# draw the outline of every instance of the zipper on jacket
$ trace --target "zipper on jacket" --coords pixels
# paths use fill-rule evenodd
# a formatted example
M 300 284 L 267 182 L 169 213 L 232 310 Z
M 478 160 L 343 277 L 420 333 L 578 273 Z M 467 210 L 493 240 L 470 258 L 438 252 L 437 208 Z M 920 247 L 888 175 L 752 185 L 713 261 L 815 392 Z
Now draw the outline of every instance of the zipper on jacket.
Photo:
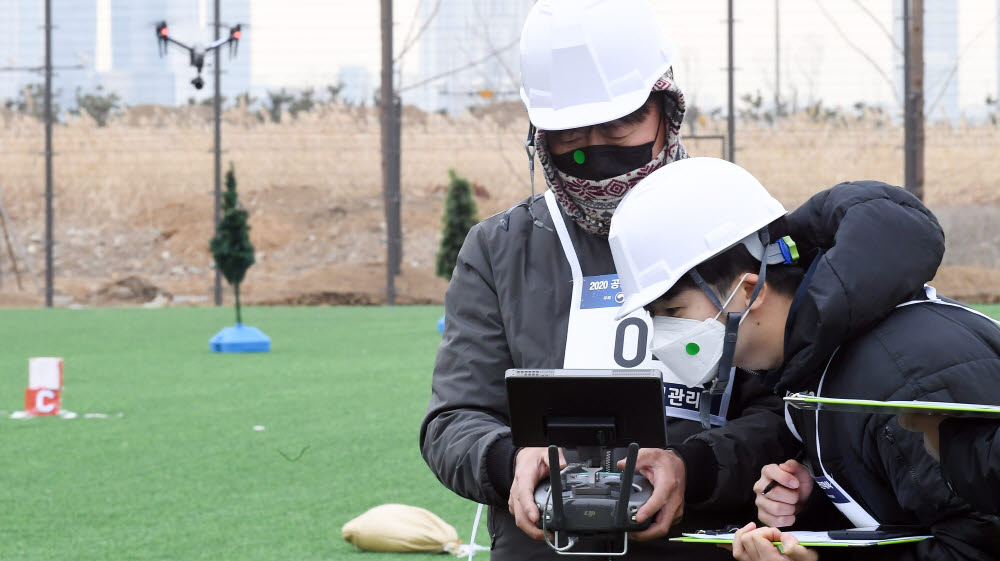
M 487 529 L 490 539 L 490 551 L 495 551 L 499 532 L 498 531 L 500 524 L 498 521 L 498 516 L 493 509 L 497 509 L 501 508 L 491 505 L 487 510 Z

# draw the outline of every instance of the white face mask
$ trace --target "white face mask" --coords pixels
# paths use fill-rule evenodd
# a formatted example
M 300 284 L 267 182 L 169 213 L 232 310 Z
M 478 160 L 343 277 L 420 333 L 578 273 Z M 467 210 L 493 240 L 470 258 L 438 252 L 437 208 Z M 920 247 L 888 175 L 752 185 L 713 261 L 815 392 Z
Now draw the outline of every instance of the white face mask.
M 699 387 L 715 378 L 718 374 L 718 368 L 723 352 L 725 337 L 725 326 L 717 320 L 722 313 L 721 309 L 716 316 L 702 321 L 662 316 L 652 317 L 654 331 L 652 340 L 651 351 L 655 358 L 663 362 L 682 383 L 689 387 Z M 741 279 L 736 288 L 723 305 L 723 310 L 736 294 L 747 275 L 745 274 Z M 743 312 L 740 323 L 745 319 L 747 312 Z

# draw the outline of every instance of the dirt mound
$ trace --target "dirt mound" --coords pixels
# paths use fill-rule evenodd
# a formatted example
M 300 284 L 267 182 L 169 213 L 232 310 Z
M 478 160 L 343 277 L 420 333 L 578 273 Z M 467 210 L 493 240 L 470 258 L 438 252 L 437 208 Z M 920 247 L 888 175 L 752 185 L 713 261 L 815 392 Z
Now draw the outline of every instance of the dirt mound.
M 259 305 L 276 306 L 330 306 L 345 305 L 358 306 L 377 305 L 384 302 L 384 297 L 379 297 L 373 294 L 353 292 L 319 291 L 321 292 L 302 293 L 275 299 L 264 299 L 255 303 Z
M 275 299 L 265 299 L 254 302 L 258 305 L 273 306 L 368 306 L 381 305 L 385 303 L 385 295 L 359 292 L 320 291 L 318 292 L 302 293 Z M 406 296 L 396 298 L 396 303 L 400 305 L 425 305 L 437 303 L 429 298 L 418 298 Z
M 147 280 L 137 276 L 129 276 L 119 280 L 106 283 L 93 293 L 91 300 L 97 305 L 132 304 L 142 304 L 152 302 L 156 300 L 172 300 L 172 295 Z
M 70 118 L 58 127 L 59 153 L 53 173 L 57 202 L 54 239 L 55 306 L 122 305 L 162 305 L 154 293 L 114 284 L 133 275 L 174 296 L 169 305 L 213 305 L 215 269 L 207 247 L 213 232 L 213 167 L 210 107 L 165 108 L 147 106 L 130 108 L 101 128 L 89 119 Z M 234 164 L 242 203 L 249 212 L 250 236 L 258 254 L 240 293 L 247 304 L 377 304 L 384 301 L 387 229 L 382 186 L 378 108 L 324 105 L 277 123 L 258 119 L 244 108 L 226 110 L 222 124 L 226 165 Z M 448 281 L 434 276 L 450 168 L 472 182 L 480 218 L 504 211 L 531 192 L 523 136 L 526 116 L 522 105 L 516 101 L 475 108 L 457 117 L 423 113 L 413 107 L 403 107 L 402 168 L 403 273 L 394 284 L 398 302 L 443 302 Z M 1000 302 L 1000 164 L 996 126 L 930 128 L 926 180 L 927 201 L 944 227 L 948 244 L 945 265 L 935 284 L 943 294 L 969 301 Z M 821 189 L 845 180 L 865 177 L 899 181 L 901 128 L 867 121 L 837 127 L 799 115 L 776 124 L 740 124 L 741 162 L 789 209 Z M 37 148 L 45 142 L 36 119 L 0 108 L 4 145 L 0 153 L 0 167 L 5 173 L 2 197 L 21 262 L 41 278 L 45 268 L 44 180 Z M 0 306 L 39 306 L 45 295 L 28 283 L 17 289 L 10 261 L 0 254 Z M 717 138 L 684 141 L 693 155 L 721 156 Z M 697 132 L 708 136 L 725 131 L 725 120 L 704 117 Z M 546 188 L 536 169 L 536 193 Z M 233 298 L 227 285 L 222 296 L 227 303 Z
M 1000 303 L 1000 270 L 974 267 L 946 266 L 940 268 L 938 273 L 930 284 L 943 296 L 964 302 L 975 303 Z

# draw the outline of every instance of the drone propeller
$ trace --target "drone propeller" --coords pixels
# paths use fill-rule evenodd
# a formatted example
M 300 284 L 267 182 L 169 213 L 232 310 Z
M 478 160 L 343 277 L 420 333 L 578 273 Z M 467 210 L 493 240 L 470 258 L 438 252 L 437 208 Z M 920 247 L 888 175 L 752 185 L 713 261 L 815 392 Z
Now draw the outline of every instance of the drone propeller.
M 230 29 L 229 55 L 231 57 L 235 56 L 238 52 L 238 44 L 240 39 L 242 35 L 242 24 L 237 24 Z
M 163 57 L 166 53 L 168 44 L 169 30 L 166 21 L 161 21 L 156 24 L 156 32 L 159 56 Z
M 193 51 L 193 47 L 181 42 L 170 36 L 168 26 L 166 21 L 160 21 L 155 25 L 158 44 L 158 48 L 160 56 L 165 55 L 168 49 L 169 43 L 172 43 L 180 47 L 189 51 Z

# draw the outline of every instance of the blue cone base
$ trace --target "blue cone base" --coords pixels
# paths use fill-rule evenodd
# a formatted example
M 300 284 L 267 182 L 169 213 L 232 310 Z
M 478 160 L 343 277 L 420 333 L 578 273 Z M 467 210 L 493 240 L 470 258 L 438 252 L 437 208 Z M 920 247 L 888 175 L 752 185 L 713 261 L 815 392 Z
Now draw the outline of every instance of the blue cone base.
M 438 320 L 437 325 L 438 332 L 443 334 L 443 332 L 445 325 L 445 316 L 443 316 Z
M 236 326 L 224 328 L 210 339 L 210 352 L 240 353 L 253 352 L 269 352 L 271 339 L 255 327 L 238 324 Z

